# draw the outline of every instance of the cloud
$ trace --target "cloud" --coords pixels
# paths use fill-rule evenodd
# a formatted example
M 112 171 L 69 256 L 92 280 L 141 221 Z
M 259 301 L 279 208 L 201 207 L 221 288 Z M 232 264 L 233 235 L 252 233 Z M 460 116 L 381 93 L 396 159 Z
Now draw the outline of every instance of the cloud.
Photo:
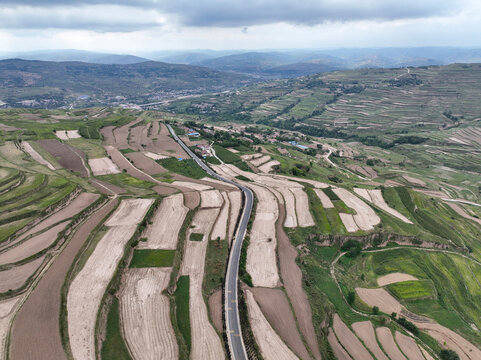
M 75 2 L 66 0 L 0 0 L 0 9 L 20 9 L 24 7 L 50 12 L 52 22 L 50 27 L 68 28 L 68 21 L 59 21 L 56 16 L 60 9 L 93 9 L 100 6 L 116 6 L 123 9 L 128 16 L 117 13 L 104 16 L 108 27 L 116 28 L 117 23 L 125 22 L 127 32 L 130 28 L 156 26 L 155 21 L 148 21 L 141 16 L 141 11 L 172 15 L 176 22 L 182 25 L 197 27 L 243 27 L 279 23 L 288 23 L 298 25 L 313 25 L 331 22 L 345 22 L 363 20 L 387 21 L 391 20 L 427 18 L 442 15 L 450 15 L 459 11 L 469 0 L 460 1 L 444 0 L 288 0 L 80 0 Z M 0 27 L 41 26 L 43 19 L 38 20 L 36 16 L 9 19 L 2 16 Z M 102 28 L 102 24 L 95 21 L 89 21 L 88 15 L 80 23 L 73 18 L 70 27 L 85 26 Z M 130 11 L 138 11 L 137 15 Z
M 150 9 L 133 8 L 114 5 L 89 5 L 91 6 L 69 7 L 55 7 L 54 9 L 46 7 L 17 6 L 15 7 L 0 7 L 0 28 L 5 29 L 37 30 L 42 29 L 73 29 L 90 30 L 100 32 L 130 32 L 162 26 L 164 19 L 157 11 Z

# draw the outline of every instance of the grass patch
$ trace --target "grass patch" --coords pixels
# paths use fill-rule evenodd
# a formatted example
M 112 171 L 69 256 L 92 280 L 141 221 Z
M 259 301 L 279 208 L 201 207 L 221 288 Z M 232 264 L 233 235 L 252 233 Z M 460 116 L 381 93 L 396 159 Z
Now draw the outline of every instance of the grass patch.
M 174 294 L 176 307 L 176 314 L 177 324 L 180 331 L 188 348 L 189 354 L 191 350 L 191 331 L 190 326 L 189 303 L 189 289 L 190 283 L 189 276 L 181 276 L 178 280 L 176 290 Z
M 191 233 L 189 239 L 191 241 L 202 241 L 204 236 L 204 234 L 200 233 Z
M 120 149 L 119 151 L 123 154 L 133 153 L 137 151 L 130 148 L 126 148 L 124 149 Z
M 203 282 L 204 289 L 204 293 L 209 296 L 213 291 L 219 288 L 222 284 L 224 279 L 226 268 L 226 262 L 228 255 L 228 247 L 226 241 L 222 240 L 212 240 L 208 242 L 206 259 L 204 283 Z
M 237 175 L 239 176 L 235 176 L 236 179 L 247 182 L 251 182 L 253 181 L 248 178 L 242 175 Z
M 219 145 L 214 145 L 214 149 L 217 155 L 220 159 L 226 163 L 235 165 L 236 166 L 240 169 L 244 171 L 250 171 L 250 169 L 246 163 L 242 160 L 240 156 L 230 151 Z
M 406 300 L 410 300 L 426 298 L 434 296 L 434 290 L 430 281 L 428 280 L 410 280 L 412 281 L 407 281 L 396 283 L 391 284 L 387 286 L 388 290 L 395 296 L 399 299 Z
M 131 268 L 156 267 L 172 267 L 175 254 L 175 250 L 159 250 L 139 249 L 135 249 L 133 255 L 130 265 Z
M 133 187 L 145 189 L 149 189 L 156 185 L 154 183 L 139 179 L 125 173 L 121 173 L 119 174 L 110 174 L 106 175 L 98 176 L 99 179 L 113 184 L 122 187 L 128 186 Z
M 160 165 L 172 172 L 196 179 L 200 179 L 207 176 L 204 170 L 203 170 L 196 164 L 194 160 L 190 159 L 185 159 L 180 161 L 174 158 L 169 158 L 165 159 L 157 160 Z
M 131 358 L 122 336 L 121 334 L 119 310 L 119 303 L 118 299 L 114 295 L 107 318 L 106 335 L 105 339 L 102 344 L 101 353 L 101 358 L 103 359 L 130 360 Z
M 222 163 L 217 159 L 218 158 L 212 156 L 209 156 L 205 158 L 206 162 L 211 163 L 209 164 L 218 165 Z
M 333 201 L 340 200 L 340 198 L 333 192 L 332 188 L 329 187 L 321 190 L 327 195 L 329 199 Z

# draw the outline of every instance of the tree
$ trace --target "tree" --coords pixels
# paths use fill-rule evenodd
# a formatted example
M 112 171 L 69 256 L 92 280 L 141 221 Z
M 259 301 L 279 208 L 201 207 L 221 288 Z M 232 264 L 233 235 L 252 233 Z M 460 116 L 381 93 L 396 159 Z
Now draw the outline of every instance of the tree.
M 355 299 L 355 292 L 351 291 L 350 291 L 347 296 L 347 301 L 351 306 L 354 303 Z
M 372 311 L 374 315 L 378 315 L 379 313 L 379 307 L 375 306 L 373 306 Z
M 459 360 L 459 356 L 458 355 L 455 351 L 451 350 L 444 349 L 440 352 L 440 356 L 441 360 Z
M 396 319 L 397 315 L 397 313 L 396 312 L 392 312 L 391 315 L 391 317 L 394 321 Z

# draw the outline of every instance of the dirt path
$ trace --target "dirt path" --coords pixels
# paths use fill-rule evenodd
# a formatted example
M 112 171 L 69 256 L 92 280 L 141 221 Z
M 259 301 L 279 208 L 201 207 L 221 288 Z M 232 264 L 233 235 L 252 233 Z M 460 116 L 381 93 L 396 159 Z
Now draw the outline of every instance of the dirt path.
M 302 272 L 296 263 L 296 259 L 298 254 L 296 249 L 291 243 L 282 225 L 285 215 L 285 210 L 283 206 L 279 206 L 279 219 L 276 224 L 276 229 L 278 245 L 279 268 L 282 280 L 296 317 L 298 322 L 300 331 L 316 359 L 321 359 L 316 336 L 312 322 L 312 311 L 307 296 L 304 291 L 302 285 Z
M 177 342 L 170 318 L 170 305 L 168 297 L 162 294 L 163 290 L 167 287 L 170 279 L 171 268 L 141 268 L 137 269 L 129 269 L 124 276 L 124 285 L 120 295 L 120 305 L 122 324 L 126 341 L 134 359 L 138 360 L 171 359 L 177 359 L 179 354 Z
M 263 314 L 254 297 L 251 291 L 245 290 L 247 303 L 249 320 L 251 328 L 263 358 L 267 360 L 294 360 L 298 359 L 292 351 L 290 350 L 271 326 Z
M 86 222 L 81 225 L 63 250 L 48 269 L 40 280 L 37 285 L 18 312 L 13 323 L 10 346 L 10 358 L 20 360 L 27 359 L 31 360 L 44 359 L 66 359 L 60 336 L 59 320 L 60 312 L 60 292 L 66 275 L 76 255 L 87 239 L 90 233 L 117 204 L 117 200 L 111 200 L 108 204 L 91 216 Z

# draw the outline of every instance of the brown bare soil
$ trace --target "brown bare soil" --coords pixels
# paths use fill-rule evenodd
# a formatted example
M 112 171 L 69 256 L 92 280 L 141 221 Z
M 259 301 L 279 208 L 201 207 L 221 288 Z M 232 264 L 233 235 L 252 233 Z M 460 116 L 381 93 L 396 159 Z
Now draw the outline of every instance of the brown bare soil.
M 147 241 L 139 243 L 139 248 L 158 249 L 170 249 L 175 250 L 177 247 L 178 234 L 181 228 L 188 210 L 184 205 L 184 199 L 182 194 L 178 193 L 163 199 L 160 205 L 156 211 L 152 220 L 152 224 L 148 226 L 143 235 L 147 238 Z
M 99 196 L 98 194 L 86 193 L 82 193 L 78 196 L 66 206 L 51 215 L 14 240 L 8 244 L 1 244 L 5 246 L 10 246 L 16 244 L 24 239 L 28 236 L 44 230 L 45 229 L 55 224 L 71 217 L 77 214 L 94 202 Z
M 339 213 L 340 218 L 343 224 L 348 232 L 355 232 L 359 230 L 359 229 L 356 223 L 352 214 L 343 213 Z
M 334 354 L 338 360 L 353 360 L 340 344 L 337 339 L 332 328 L 329 328 L 329 330 L 328 341 L 334 353 Z
M 23 141 L 22 144 L 23 149 L 36 161 L 41 164 L 46 166 L 51 170 L 56 170 L 55 167 L 42 157 L 27 141 Z
M 268 155 L 264 155 L 249 162 L 253 165 L 253 166 L 258 167 L 263 164 L 269 161 L 272 158 Z
M 0 265 L 14 263 L 27 258 L 37 253 L 51 245 L 57 238 L 57 234 L 65 228 L 69 222 L 65 220 L 65 222 L 59 224 L 42 233 L 31 238 L 21 243 L 17 246 L 12 247 L 0 254 Z
M 292 188 L 289 190 L 295 195 L 296 210 L 298 225 L 300 227 L 305 227 L 314 226 L 315 224 L 309 209 L 309 201 L 307 195 L 302 188 Z
M 409 182 L 409 183 L 420 186 L 426 186 L 426 184 L 425 182 L 421 180 L 410 176 L 404 175 L 403 178 Z
M 138 269 L 129 269 L 123 277 L 124 285 L 119 297 L 123 331 L 129 349 L 134 359 L 138 360 L 149 359 L 178 359 L 178 346 L 170 317 L 170 305 L 168 297 L 162 294 L 163 290 L 167 287 L 170 279 L 171 268 L 140 268 Z
M 99 242 L 83 267 L 73 280 L 68 291 L 67 300 L 68 330 L 70 347 L 73 357 L 79 359 L 95 359 L 95 330 L 97 314 L 102 298 L 122 256 L 127 243 L 134 233 L 138 224 L 142 219 L 152 203 L 153 199 L 129 199 L 122 200 L 121 204 L 105 223 L 106 226 L 111 226 Z
M 222 206 L 224 201 L 224 200 L 221 194 L 218 190 L 208 190 L 206 191 L 201 191 L 201 208 L 210 208 L 214 207 L 218 208 Z
M 178 192 L 178 190 L 177 188 L 164 185 L 157 185 L 153 187 L 153 190 L 157 193 L 165 196 L 174 194 Z
M 298 254 L 296 249 L 291 243 L 284 229 L 282 224 L 285 217 L 285 210 L 283 206 L 279 206 L 279 219 L 276 224 L 276 229 L 278 245 L 279 269 L 287 293 L 299 325 L 299 328 L 313 354 L 316 359 L 321 359 L 316 336 L 312 322 L 312 311 L 307 297 L 302 286 L 302 272 L 296 263 L 296 259 Z
M 108 195 L 118 194 L 125 193 L 125 190 L 120 187 L 117 186 L 97 179 L 90 179 L 89 182 L 90 183 L 95 187 L 102 193 Z
M 396 331 L 395 336 L 396 341 L 400 348 L 402 352 L 406 355 L 409 360 L 425 360 L 415 340 L 408 336 L 402 334 L 398 331 Z
M 297 330 L 297 325 L 289 303 L 284 292 L 279 289 L 257 288 L 252 288 L 251 290 L 258 304 L 269 323 L 281 338 L 294 352 L 297 356 L 303 359 L 309 359 L 310 356 Z
M 160 134 L 155 134 L 152 130 L 152 141 L 149 141 L 145 149 L 148 151 L 169 156 L 179 157 L 184 159 L 189 157 L 185 151 L 181 148 L 179 144 L 168 135 L 169 134 L 168 130 L 162 122 L 160 125 Z
M 245 290 L 250 325 L 255 338 L 263 358 L 266 359 L 293 360 L 298 359 L 294 353 L 290 350 L 271 326 L 263 314 L 254 297 L 254 296 L 250 290 Z
M 20 288 L 27 280 L 30 277 L 34 274 L 43 262 L 46 256 L 43 256 L 25 264 L 14 267 L 10 269 L 6 270 L 0 272 L 0 293 L 6 292 L 9 290 L 14 290 Z
M 219 215 L 210 236 L 211 240 L 215 240 L 218 238 L 222 240 L 226 240 L 227 236 L 227 228 L 229 220 L 229 216 L 230 204 L 228 196 L 226 192 L 222 192 L 222 196 L 224 202 Z
M 185 201 L 185 206 L 192 210 L 199 206 L 200 202 L 200 196 L 199 192 L 191 191 L 190 192 L 186 192 L 184 193 Z
M 166 172 L 166 170 L 154 160 L 146 156 L 140 152 L 133 153 L 128 153 L 124 156 L 133 161 L 133 165 L 146 173 L 150 175 L 154 175 L 159 174 Z
M 378 306 L 381 311 L 385 313 L 390 314 L 393 312 L 400 313 L 403 308 L 397 300 L 392 296 L 383 288 L 370 289 L 362 288 L 355 288 L 356 291 L 361 300 L 371 307 Z
M 392 273 L 379 277 L 377 280 L 378 285 L 381 286 L 385 286 L 394 283 L 412 280 L 418 280 L 417 278 L 411 275 L 403 273 L 395 272 L 396 273 Z
M 412 222 L 407 218 L 396 210 L 390 207 L 385 201 L 382 195 L 382 191 L 378 189 L 372 190 L 370 189 L 354 188 L 354 192 L 366 200 L 372 203 L 384 211 L 406 223 L 412 224 Z
M 334 208 L 334 205 L 327 195 L 320 189 L 314 189 L 315 192 L 319 198 L 323 207 L 326 208 Z
M 212 293 L 209 298 L 208 302 L 210 317 L 217 331 L 221 333 L 223 331 L 222 312 L 222 290 L 220 289 Z
M 152 178 L 142 172 L 135 167 L 115 148 L 111 146 L 106 146 L 105 148 L 107 152 L 111 157 L 113 161 L 121 170 L 125 169 L 129 175 L 145 181 L 153 182 Z
M 465 218 L 475 222 L 481 225 L 481 219 L 474 217 L 470 215 L 460 206 L 459 205 L 452 202 L 446 202 L 457 214 Z
M 190 283 L 190 292 L 189 309 L 191 325 L 192 342 L 191 359 L 224 359 L 224 354 L 223 347 L 219 337 L 213 327 L 209 322 L 206 305 L 203 298 L 202 291 L 202 285 L 204 274 L 205 258 L 207 247 L 207 239 L 220 209 L 218 208 L 210 208 L 197 211 L 192 221 L 193 228 L 190 228 L 187 233 L 188 240 L 191 232 L 200 233 L 204 235 L 202 241 L 186 241 L 184 257 L 182 263 L 181 274 L 185 275 L 189 275 Z
M 233 238 L 237 219 L 238 219 L 242 201 L 242 196 L 241 192 L 237 190 L 238 191 L 233 191 L 228 193 L 228 195 L 230 202 L 229 226 L 228 233 L 229 244 L 230 244 Z
M 377 327 L 376 330 L 377 336 L 380 343 L 383 348 L 391 360 L 406 360 L 406 359 L 401 352 L 395 342 L 390 329 L 386 327 Z
M 101 128 L 100 132 L 104 138 L 104 142 L 105 142 L 110 145 L 113 145 L 115 142 L 113 131 L 115 128 L 115 126 L 108 126 Z
M 277 287 L 280 281 L 277 266 L 276 248 L 277 244 L 276 233 L 276 227 L 275 227 L 279 212 L 278 208 L 278 204 L 273 194 L 266 188 L 257 185 L 249 184 L 250 188 L 255 192 L 258 201 L 254 219 L 250 233 L 250 240 L 247 252 L 247 258 L 246 269 L 251 276 L 254 286 L 269 287 Z
M 44 140 L 38 140 L 36 143 L 38 144 L 51 155 L 55 158 L 62 167 L 71 171 L 80 173 L 83 176 L 87 177 L 89 174 L 89 172 L 85 165 L 85 161 L 86 157 L 84 153 L 80 150 L 59 141 L 55 139 L 48 139 Z
M 89 165 L 94 175 L 95 176 L 120 173 L 120 169 L 107 157 L 102 157 L 104 158 L 90 159 L 88 161 Z
M 353 217 L 357 226 L 362 230 L 366 231 L 374 229 L 374 225 L 380 224 L 380 219 L 373 209 L 363 201 L 347 190 L 342 188 L 336 188 L 332 190 L 336 193 L 336 194 L 345 204 L 347 206 L 356 211 L 356 213 Z
M 3 360 L 5 358 L 6 344 L 7 337 L 9 332 L 12 319 L 15 315 L 15 311 L 20 301 L 21 301 L 22 295 L 12 298 L 0 302 L 0 356 Z
M 129 148 L 128 139 L 129 132 L 131 127 L 143 120 L 140 118 L 138 118 L 133 121 L 127 124 L 113 130 L 114 140 L 115 145 L 120 149 Z
M 84 223 L 78 229 L 64 249 L 45 273 L 18 312 L 13 323 L 10 347 L 10 355 L 12 359 L 22 359 L 36 360 L 40 358 L 45 359 L 66 359 L 60 336 L 59 320 L 60 312 L 60 291 L 66 275 L 76 255 L 81 248 L 91 232 L 116 205 L 118 200 L 111 200 L 108 204 L 95 213 Z
M 338 314 L 334 314 L 333 327 L 337 337 L 342 345 L 355 360 L 373 360 L 372 356 L 369 353 L 359 340 L 354 334 L 340 318 Z
M 204 191 L 212 189 L 212 187 L 208 185 L 203 184 L 190 181 L 175 181 L 171 184 L 182 189 L 183 188 L 189 190 L 200 191 Z
M 264 172 L 262 173 L 267 173 L 271 172 L 273 167 L 277 165 L 280 165 L 280 162 L 276 160 L 272 160 L 258 167 L 259 171 Z
M 364 344 L 378 360 L 389 360 L 379 346 L 377 342 L 376 337 L 372 323 L 369 321 L 362 322 L 357 322 L 352 324 L 352 327 L 357 336 L 362 340 Z

